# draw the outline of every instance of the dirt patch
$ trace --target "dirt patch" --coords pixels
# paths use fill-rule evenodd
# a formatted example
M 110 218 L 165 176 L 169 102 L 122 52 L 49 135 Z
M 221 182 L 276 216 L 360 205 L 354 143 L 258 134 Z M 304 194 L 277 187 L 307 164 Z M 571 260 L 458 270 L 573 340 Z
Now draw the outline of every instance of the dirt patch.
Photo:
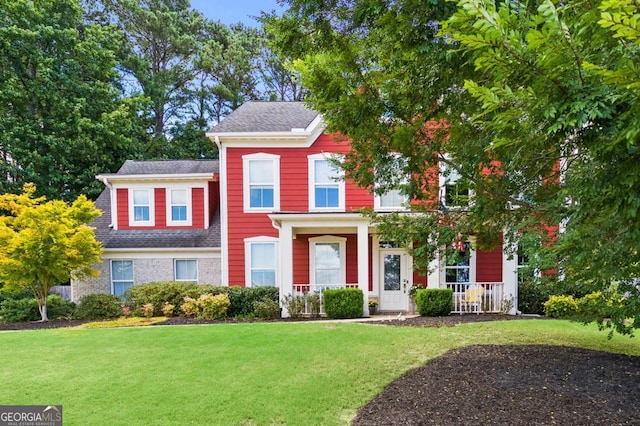
M 386 387 L 381 393 L 359 410 L 352 425 L 611 425 L 640 425 L 640 358 L 576 348 L 538 345 L 532 346 L 517 346 L 477 345 L 451 351 L 430 361 L 424 366 L 410 371 Z

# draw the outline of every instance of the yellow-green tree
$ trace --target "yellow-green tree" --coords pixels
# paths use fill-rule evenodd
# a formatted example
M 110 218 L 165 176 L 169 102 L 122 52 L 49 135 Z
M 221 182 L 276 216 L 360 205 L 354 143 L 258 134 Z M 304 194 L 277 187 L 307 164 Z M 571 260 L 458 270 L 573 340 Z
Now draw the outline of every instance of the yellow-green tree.
M 91 266 L 100 260 L 102 251 L 101 245 L 95 238 L 94 229 L 87 224 L 100 215 L 100 211 L 83 194 L 70 204 L 60 200 L 47 201 L 44 197 L 34 198 L 35 185 L 25 183 L 22 194 L 0 194 L 0 280 L 6 288 L 25 288 L 31 291 L 37 300 L 42 321 L 47 321 L 47 296 L 51 287 L 72 277 L 95 276 L 98 272 Z

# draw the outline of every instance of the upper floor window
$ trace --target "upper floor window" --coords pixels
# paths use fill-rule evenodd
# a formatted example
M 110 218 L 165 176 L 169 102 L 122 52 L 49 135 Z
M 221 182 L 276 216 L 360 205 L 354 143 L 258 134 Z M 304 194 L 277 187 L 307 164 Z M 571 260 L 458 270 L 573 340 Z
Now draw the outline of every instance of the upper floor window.
M 261 286 L 276 286 L 277 246 L 277 239 L 272 237 L 253 237 L 245 240 L 245 246 L 246 284 L 252 287 Z
M 244 196 L 244 211 L 279 211 L 279 156 L 270 154 L 259 153 L 243 156 Z
M 400 188 L 407 183 L 408 178 L 405 174 L 406 166 L 406 160 L 398 154 L 392 154 L 385 168 L 376 170 L 376 192 L 374 196 L 374 206 L 376 210 L 382 211 L 405 210 L 408 206 L 408 197 L 402 193 Z M 379 194 L 381 188 L 387 189 L 384 193 Z
M 317 154 L 309 156 L 309 188 L 310 210 L 344 210 L 345 206 L 345 186 L 342 177 L 342 171 L 334 164 L 329 160 L 325 154 Z
M 470 189 L 468 180 L 464 179 L 458 170 L 450 166 L 445 163 L 441 163 L 440 172 L 440 201 L 442 207 L 451 208 L 457 208 L 468 207 L 472 193 Z
M 130 225 L 151 226 L 154 224 L 153 197 L 153 191 L 150 189 L 133 189 L 129 191 L 130 197 Z
M 192 223 L 191 216 L 191 190 L 184 188 L 169 188 L 167 191 L 167 225 L 189 225 Z
M 181 281 L 197 283 L 198 281 L 198 261 L 194 259 L 176 259 L 174 269 L 175 281 Z

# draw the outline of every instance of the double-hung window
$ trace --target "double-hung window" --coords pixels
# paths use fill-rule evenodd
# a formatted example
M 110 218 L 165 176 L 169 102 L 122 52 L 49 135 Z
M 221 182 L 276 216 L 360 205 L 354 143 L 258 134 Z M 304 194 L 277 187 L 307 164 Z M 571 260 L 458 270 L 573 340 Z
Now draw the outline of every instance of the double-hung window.
M 186 188 L 167 188 L 167 224 L 175 226 L 188 226 L 192 224 L 191 211 L 191 190 Z
M 196 283 L 198 282 L 198 261 L 194 259 L 176 259 L 174 262 L 174 271 L 175 281 L 180 281 Z
M 463 208 L 468 207 L 472 193 L 469 186 L 469 182 L 461 175 L 459 171 L 443 162 L 440 168 L 440 200 L 442 207 L 449 208 Z
M 345 257 L 346 249 L 346 239 L 339 237 L 326 236 L 322 237 L 309 238 L 310 250 L 310 260 L 311 284 L 318 285 L 342 285 L 346 283 L 346 261 Z
M 310 210 L 324 210 L 343 211 L 345 208 L 345 188 L 342 170 L 328 159 L 325 154 L 316 154 L 308 157 L 309 161 L 309 190 Z
M 445 258 L 445 282 L 449 284 L 458 283 L 469 283 L 471 280 L 471 248 L 469 243 L 460 241 L 451 246 L 447 247 Z
M 376 169 L 376 191 L 374 199 L 374 206 L 377 211 L 391 211 L 406 210 L 408 207 L 408 197 L 402 193 L 401 187 L 407 184 L 407 177 L 405 173 L 406 167 L 406 161 L 398 154 L 392 154 L 385 169 Z M 386 191 L 380 193 L 381 188 Z
M 244 211 L 279 211 L 279 156 L 270 154 L 259 153 L 243 156 L 244 196 Z
M 254 237 L 245 239 L 245 251 L 246 279 L 247 285 L 252 287 L 265 286 L 276 286 L 277 254 L 277 239 L 270 237 Z
M 112 293 L 118 297 L 122 297 L 127 289 L 131 288 L 133 285 L 133 260 L 111 260 L 111 277 Z
M 143 226 L 152 226 L 154 223 L 153 200 L 153 191 L 150 189 L 144 188 L 146 189 L 134 189 L 130 190 L 130 222 L 132 225 Z

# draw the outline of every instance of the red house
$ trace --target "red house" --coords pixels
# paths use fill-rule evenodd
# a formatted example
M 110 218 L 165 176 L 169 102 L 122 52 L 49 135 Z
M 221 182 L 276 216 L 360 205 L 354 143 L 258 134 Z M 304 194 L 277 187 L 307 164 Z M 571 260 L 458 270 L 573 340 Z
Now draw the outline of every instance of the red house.
M 350 150 L 349 141 L 336 142 L 332 136 L 324 132 L 322 117 L 299 102 L 247 102 L 210 130 L 208 137 L 219 146 L 220 159 L 197 161 L 127 161 L 117 173 L 96 176 L 106 185 L 96 204 L 104 214 L 94 222 L 97 237 L 104 247 L 103 261 L 97 267 L 101 272 L 99 277 L 72 282 L 72 299 L 76 301 L 89 293 L 109 293 L 120 295 L 130 286 L 156 281 L 189 281 L 201 284 L 253 286 L 278 286 L 281 297 L 318 292 L 328 288 L 355 287 L 364 291 L 364 313 L 368 314 L 368 300 L 375 299 L 381 312 L 399 312 L 412 310 L 409 293 L 413 285 L 454 289 L 454 311 L 517 312 L 517 271 L 522 259 L 507 256 L 501 248 L 488 252 L 474 249 L 473 241 L 458 241 L 456 245 L 464 255 L 434 260 L 427 271 L 414 271 L 412 257 L 392 241 L 381 240 L 369 220 L 358 212 L 364 206 L 380 212 L 405 211 L 408 205 L 398 190 L 379 196 L 344 179 L 329 160 Z M 447 205 L 460 193 L 455 173 L 440 173 L 440 199 Z
M 337 142 L 323 131 L 322 117 L 299 102 L 247 102 L 211 130 L 208 135 L 220 148 L 220 181 L 222 285 L 278 286 L 282 296 L 322 291 L 327 288 L 356 287 L 364 291 L 364 314 L 368 313 L 367 299 L 377 299 L 380 311 L 396 312 L 410 310 L 409 290 L 415 284 L 436 288 L 447 287 L 454 289 L 454 311 L 469 310 L 498 312 L 504 310 L 515 313 L 517 306 L 517 258 L 510 259 L 501 248 L 490 252 L 476 251 L 469 242 L 461 242 L 464 256 L 455 260 L 439 259 L 432 263 L 429 273 L 414 271 L 411 257 L 392 242 L 380 240 L 369 220 L 357 211 L 365 206 L 382 212 L 407 209 L 403 197 L 395 191 L 379 197 L 343 178 L 328 159 L 349 151 L 348 141 Z M 440 178 L 441 190 L 447 200 L 447 191 L 455 191 L 455 175 Z

